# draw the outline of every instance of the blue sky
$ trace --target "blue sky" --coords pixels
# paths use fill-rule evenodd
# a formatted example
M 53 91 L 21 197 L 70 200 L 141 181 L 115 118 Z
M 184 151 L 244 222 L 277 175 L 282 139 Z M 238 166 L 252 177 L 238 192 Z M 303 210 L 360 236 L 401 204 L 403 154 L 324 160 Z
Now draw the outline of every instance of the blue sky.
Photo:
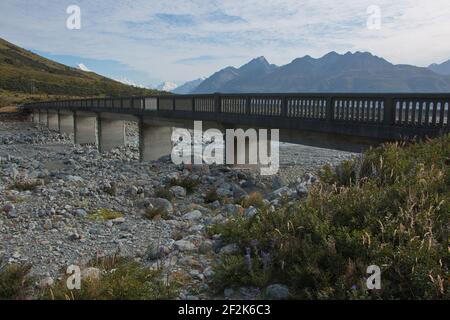
M 294 59 L 306 55 L 318 57 L 330 51 L 344 52 L 351 51 L 369 51 L 394 63 L 404 63 L 425 66 L 434 62 L 440 62 L 450 59 L 450 6 L 448 0 L 288 0 L 169 0 L 162 1 L 148 0 L 77 0 L 43 0 L 37 1 L 15 0 L 0 0 L 0 37 L 57 61 L 73 66 L 81 63 L 96 72 L 117 79 L 127 78 L 136 83 L 146 85 L 167 81 L 179 83 L 205 76 L 229 65 L 239 66 L 253 58 L 263 55 L 271 62 L 279 65 L 288 63 Z M 81 30 L 70 30 L 66 28 L 66 21 L 69 16 L 65 11 L 69 5 L 78 5 L 81 10 Z M 366 23 L 368 18 L 367 7 L 377 5 L 381 11 L 381 28 L 377 30 L 368 29 Z

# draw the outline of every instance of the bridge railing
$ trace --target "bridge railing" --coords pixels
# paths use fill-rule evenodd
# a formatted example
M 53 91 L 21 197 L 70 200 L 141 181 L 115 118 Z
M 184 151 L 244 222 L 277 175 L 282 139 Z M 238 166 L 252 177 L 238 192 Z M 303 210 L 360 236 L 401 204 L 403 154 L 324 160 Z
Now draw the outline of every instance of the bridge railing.
M 25 108 L 70 109 L 107 109 L 116 110 L 121 109 L 147 111 L 205 113 L 217 113 L 259 117 L 284 117 L 288 119 L 297 119 L 321 121 L 328 121 L 399 126 L 446 128 L 450 127 L 450 94 L 348 94 L 344 93 L 328 94 L 298 94 L 294 93 L 278 94 L 219 94 L 190 95 L 174 95 L 93 99 L 65 100 L 41 102 L 26 104 Z

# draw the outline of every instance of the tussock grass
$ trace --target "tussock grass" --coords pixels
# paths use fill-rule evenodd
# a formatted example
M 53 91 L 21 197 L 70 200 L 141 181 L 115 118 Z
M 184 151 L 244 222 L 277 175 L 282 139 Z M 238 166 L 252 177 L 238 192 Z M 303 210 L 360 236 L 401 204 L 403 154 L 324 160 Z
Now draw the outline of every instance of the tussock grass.
M 264 201 L 263 203 L 264 198 L 262 194 L 258 192 L 252 192 L 247 196 L 242 199 L 239 204 L 243 207 L 246 208 L 250 207 L 251 206 L 258 208 L 260 208 L 264 207 Z
M 150 220 L 156 220 L 161 219 L 166 220 L 170 219 L 170 217 L 168 213 L 162 208 L 158 207 L 153 207 L 151 208 L 146 208 L 143 214 L 143 217 Z
M 9 189 L 23 192 L 24 191 L 34 191 L 38 186 L 42 184 L 41 180 L 35 179 L 28 179 L 22 178 L 14 181 L 9 187 Z
M 155 196 L 161 198 L 168 199 L 166 200 L 172 201 L 174 196 L 173 195 L 169 188 L 157 188 L 155 191 Z
M 28 265 L 10 264 L 0 262 L 0 300 L 19 300 L 27 298 L 31 292 L 34 279 L 28 275 L 31 268 L 32 267 Z
M 216 267 L 215 285 L 217 289 L 233 286 L 251 285 L 262 287 L 271 283 L 283 283 L 289 286 L 294 297 L 306 299 L 361 299 L 372 298 L 395 299 L 450 299 L 449 281 L 450 177 L 450 135 L 431 140 L 409 144 L 391 143 L 369 151 L 359 158 L 344 162 L 336 168 L 325 167 L 319 171 L 320 180 L 312 187 L 306 200 L 297 201 L 294 205 L 286 205 L 273 214 L 262 207 L 259 214 L 249 220 L 239 216 L 223 225 L 214 226 L 214 233 L 221 233 L 225 243 L 239 243 L 241 253 L 233 257 L 225 257 Z M 368 291 L 366 286 L 367 268 L 371 265 L 378 265 L 382 269 L 381 290 Z
M 214 189 L 213 189 L 206 193 L 206 194 L 204 198 L 205 203 L 212 203 L 218 200 L 222 200 L 220 196 L 218 195 L 216 190 Z
M 170 182 L 170 186 L 180 186 L 185 188 L 187 193 L 193 193 L 197 188 L 200 184 L 200 181 L 189 176 L 185 177 L 177 179 L 172 179 Z
M 176 297 L 178 291 L 176 282 L 168 283 L 161 270 L 153 270 L 145 267 L 134 261 L 124 258 L 115 257 L 107 257 L 96 261 L 90 265 L 100 268 L 102 275 L 98 279 L 94 278 L 82 279 L 80 289 L 71 290 L 67 289 L 67 277 L 57 282 L 53 287 L 49 289 L 43 294 L 42 298 L 49 300 L 147 300 L 172 299 Z

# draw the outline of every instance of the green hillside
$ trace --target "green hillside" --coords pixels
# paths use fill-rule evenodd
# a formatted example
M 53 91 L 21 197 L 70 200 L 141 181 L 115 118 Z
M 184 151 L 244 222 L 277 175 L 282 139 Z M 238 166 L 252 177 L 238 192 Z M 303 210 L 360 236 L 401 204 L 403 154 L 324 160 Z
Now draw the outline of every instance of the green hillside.
M 118 96 L 145 95 L 161 93 L 154 90 L 139 88 L 127 85 L 121 83 L 99 75 L 92 72 L 86 72 L 61 64 L 57 63 L 14 45 L 0 38 L 0 107 L 5 105 L 51 98 L 68 97 Z

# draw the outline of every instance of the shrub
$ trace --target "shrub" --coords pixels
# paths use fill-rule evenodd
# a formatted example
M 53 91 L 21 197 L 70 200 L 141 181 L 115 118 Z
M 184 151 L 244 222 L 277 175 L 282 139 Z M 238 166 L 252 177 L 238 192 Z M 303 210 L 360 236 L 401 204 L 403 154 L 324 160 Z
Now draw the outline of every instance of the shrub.
M 214 233 L 221 233 L 225 243 L 238 243 L 241 251 L 235 258 L 225 257 L 216 267 L 215 286 L 219 289 L 231 286 L 264 286 L 271 283 L 282 283 L 289 285 L 294 297 L 308 299 L 361 299 L 372 298 L 395 299 L 449 299 L 449 263 L 448 244 L 450 224 L 450 135 L 428 141 L 408 144 L 392 143 L 370 150 L 361 157 L 349 161 L 334 169 L 326 167 L 320 171 L 320 181 L 313 186 L 306 200 L 300 200 L 291 205 L 287 204 L 274 213 L 262 209 L 258 215 L 250 219 L 237 217 L 224 224 L 214 226 Z M 366 270 L 369 265 L 379 265 L 382 271 L 382 290 L 367 291 L 365 280 L 368 276 Z
M 9 186 L 9 189 L 11 189 L 19 191 L 34 191 L 38 186 L 42 184 L 43 183 L 39 180 L 35 179 L 19 179 L 15 181 L 14 182 L 14 183 Z
M 191 193 L 195 191 L 198 186 L 199 186 L 200 182 L 198 179 L 193 179 L 192 177 L 188 176 L 186 177 L 185 177 L 177 179 L 172 179 L 170 182 L 170 186 L 181 186 L 185 188 L 187 192 L 187 193 Z
M 264 206 L 264 198 L 262 194 L 258 192 L 253 192 L 248 195 L 248 196 L 243 198 L 239 203 L 242 207 L 247 208 L 251 206 L 258 208 L 263 208 Z
M 173 195 L 171 191 L 167 188 L 158 188 L 155 190 L 155 194 L 157 197 L 166 199 L 170 201 L 173 199 Z
M 107 185 L 103 187 L 103 191 L 111 196 L 116 196 L 117 194 L 117 184 L 115 182 L 111 182 L 110 185 Z
M 221 199 L 217 193 L 218 192 L 214 189 L 213 189 L 206 194 L 204 198 L 205 203 L 212 203 L 216 201 Z
M 62 300 L 144 300 L 167 299 L 174 299 L 177 295 L 177 283 L 166 283 L 161 270 L 153 270 L 142 266 L 138 263 L 124 258 L 116 258 L 108 258 L 104 262 L 94 265 L 101 268 L 102 274 L 100 278 L 82 279 L 80 289 L 69 290 L 66 283 L 67 277 L 59 281 L 51 288 L 46 291 L 42 297 L 43 299 Z
M 152 208 L 146 208 L 142 216 L 150 220 L 154 220 L 161 219 L 166 220 L 170 219 L 170 217 L 166 210 L 162 209 L 164 208 L 154 207 L 150 207 Z
M 29 296 L 32 289 L 32 285 L 34 281 L 34 279 L 28 275 L 31 268 L 32 267 L 28 265 L 10 264 L 3 263 L 5 264 L 0 264 L 0 300 L 15 300 L 24 299 Z

